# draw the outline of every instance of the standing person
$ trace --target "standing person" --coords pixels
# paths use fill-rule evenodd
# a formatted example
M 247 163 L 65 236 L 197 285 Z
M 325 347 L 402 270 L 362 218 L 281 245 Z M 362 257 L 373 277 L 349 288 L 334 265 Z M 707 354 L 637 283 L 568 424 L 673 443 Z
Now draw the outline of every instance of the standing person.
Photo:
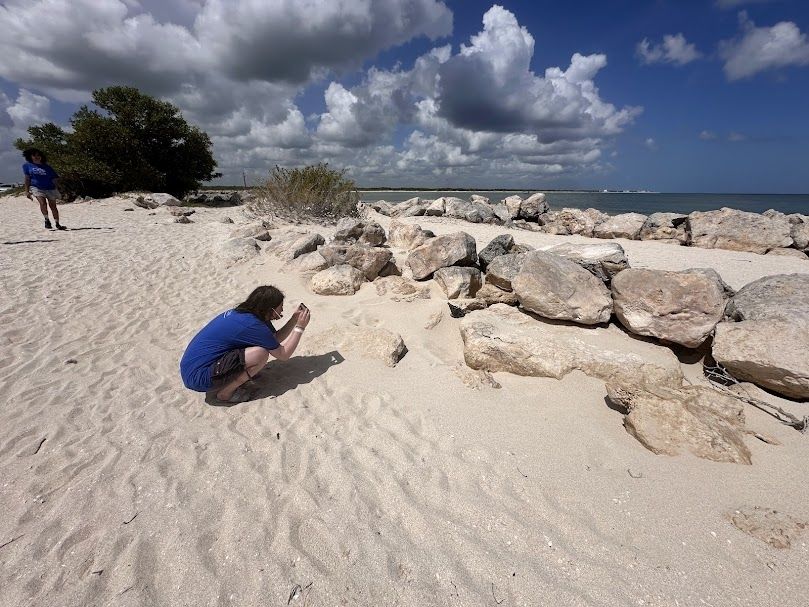
M 49 206 L 57 229 L 66 231 L 67 227 L 60 224 L 57 203 L 61 198 L 58 189 L 58 175 L 52 167 L 48 165 L 45 154 L 37 148 L 28 148 L 23 153 L 26 163 L 22 166 L 25 177 L 25 196 L 30 199 L 36 198 L 39 203 L 41 212 L 47 229 L 53 229 L 48 216 L 48 208 Z
M 216 398 L 224 402 L 237 403 L 248 399 L 248 395 L 238 389 L 255 376 L 264 368 L 270 356 L 280 360 L 288 360 L 293 354 L 310 319 L 310 312 L 304 304 L 300 305 L 281 329 L 276 331 L 271 321 L 282 319 L 284 294 L 274 286 L 259 286 L 238 306 L 217 316 L 198 332 L 188 345 L 180 363 L 180 371 L 184 385 L 189 389 L 201 392 L 215 391 Z

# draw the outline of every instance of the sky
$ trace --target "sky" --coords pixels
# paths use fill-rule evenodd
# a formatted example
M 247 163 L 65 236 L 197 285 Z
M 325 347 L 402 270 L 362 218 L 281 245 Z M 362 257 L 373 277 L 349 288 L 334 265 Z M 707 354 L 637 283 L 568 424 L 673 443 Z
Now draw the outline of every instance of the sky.
M 632 0 L 593 1 L 515 0 L 496 3 L 469 0 L 5 0 L 0 3 L 0 181 L 21 182 L 21 156 L 12 143 L 31 125 L 52 121 L 69 128 L 69 118 L 101 86 L 128 85 L 176 104 L 187 119 L 210 134 L 222 184 L 258 183 L 275 164 L 288 167 L 324 162 L 346 171 L 361 186 L 563 189 L 641 189 L 672 192 L 809 193 L 809 2 L 803 0 Z

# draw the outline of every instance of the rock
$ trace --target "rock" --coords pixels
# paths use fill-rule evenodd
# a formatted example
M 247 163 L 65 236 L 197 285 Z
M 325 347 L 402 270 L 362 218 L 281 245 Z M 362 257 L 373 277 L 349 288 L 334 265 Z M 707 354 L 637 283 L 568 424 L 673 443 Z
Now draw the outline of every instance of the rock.
M 632 240 L 636 240 L 640 239 L 640 233 L 648 218 L 647 216 L 637 213 L 626 213 L 613 216 L 594 227 L 593 236 L 597 238 L 624 238 Z
M 739 322 L 725 322 L 717 325 L 712 348 L 712 357 L 737 379 L 749 381 L 767 389 L 790 398 L 804 400 L 809 398 L 809 324 L 770 319 L 762 320 L 747 320 Z
M 436 327 L 440 323 L 443 318 L 443 312 L 444 311 L 440 310 L 431 315 L 431 316 L 425 324 L 424 327 L 425 330 L 431 330 Z
M 477 268 L 452 266 L 441 268 L 435 271 L 434 276 L 435 280 L 445 293 L 448 299 L 467 298 L 473 298 L 482 285 L 482 277 L 481 272 Z
M 378 276 L 380 271 L 391 261 L 392 255 L 390 249 L 379 247 L 371 247 L 358 244 L 349 246 L 346 252 L 346 263 L 356 268 L 361 271 L 366 280 L 372 281 Z
M 362 285 L 364 281 L 364 275 L 357 269 L 347 264 L 343 264 L 328 268 L 317 273 L 311 278 L 310 287 L 313 292 L 322 295 L 353 295 Z
M 406 345 L 400 335 L 383 328 L 347 325 L 342 323 L 336 325 L 304 342 L 304 352 L 321 354 L 326 351 L 333 350 L 345 351 L 357 353 L 360 357 L 382 361 L 386 366 L 393 367 L 407 354 Z
M 221 245 L 218 254 L 230 264 L 236 263 L 248 260 L 258 254 L 260 247 L 254 239 L 250 238 L 235 238 L 224 241 Z
M 769 249 L 792 246 L 793 241 L 790 235 L 791 226 L 786 218 L 780 217 L 772 218 L 753 213 L 749 213 L 728 208 L 722 208 L 721 210 L 704 212 L 693 212 L 688 216 L 686 229 L 690 236 L 690 245 L 705 248 L 716 248 L 765 254 Z
M 483 249 L 479 253 L 478 258 L 481 269 L 485 271 L 489 263 L 495 258 L 501 255 L 507 254 L 514 245 L 513 235 L 505 233 L 497 236 Z
M 511 215 L 509 211 L 505 205 L 501 203 L 498 203 L 490 205 L 492 211 L 497 219 L 497 223 L 499 223 L 510 226 L 512 220 Z
M 481 310 L 485 309 L 488 306 L 484 300 L 477 298 L 461 298 L 448 302 L 450 313 L 453 318 L 460 318 L 472 311 Z
M 388 245 L 407 250 L 412 250 L 426 243 L 430 238 L 424 230 L 418 225 L 412 225 L 392 220 L 389 227 Z
M 519 195 L 513 195 L 507 197 L 502 201 L 509 213 L 511 219 L 518 219 L 520 214 L 520 210 L 522 199 Z
M 376 279 L 373 283 L 378 295 L 383 296 L 389 294 L 396 296 L 400 296 L 408 300 L 417 299 L 430 299 L 430 294 L 429 287 L 423 284 L 418 283 L 399 276 L 388 276 Z
M 231 217 L 225 216 L 220 219 L 221 224 L 222 223 L 227 224 L 232 224 L 235 222 L 234 221 Z
M 792 257 L 805 260 L 809 258 L 806 253 L 802 251 L 795 248 L 775 248 L 777 249 L 772 249 L 765 254 L 770 255 Z
M 440 197 L 429 204 L 426 208 L 424 214 L 427 216 L 443 216 L 445 212 L 445 197 Z
M 160 206 L 157 202 L 150 200 L 146 200 L 145 196 L 137 196 L 134 202 L 136 206 L 147 209 L 154 209 Z
M 285 257 L 289 260 L 294 259 L 301 255 L 312 252 L 317 250 L 318 246 L 323 245 L 325 241 L 322 235 L 316 233 L 302 236 L 292 242 L 285 252 Z
M 183 215 L 175 217 L 174 222 L 174 223 L 183 224 L 188 224 L 193 223 L 188 216 Z
M 590 376 L 623 384 L 662 384 L 679 387 L 683 380 L 679 362 L 670 350 L 661 346 L 631 338 L 615 327 L 599 328 L 588 328 L 541 321 L 504 304 L 495 304 L 487 309 L 468 314 L 461 322 L 461 336 L 464 341 L 464 359 L 471 368 L 493 372 L 506 371 L 517 375 L 551 377 L 560 379 L 572 371 L 579 370 Z
M 391 217 L 396 214 L 395 206 L 391 203 L 382 200 L 372 203 L 368 203 L 367 207 L 368 206 L 375 211 L 383 215 Z
M 751 454 L 743 439 L 745 418 L 742 401 L 705 386 L 691 386 L 679 387 L 609 383 L 607 387 L 608 399 L 627 412 L 624 423 L 626 430 L 648 449 L 657 454 L 673 456 L 686 451 L 700 458 L 721 462 L 751 464 Z
M 686 231 L 686 223 L 688 216 L 675 213 L 653 213 L 647 219 L 641 229 L 639 236 L 640 240 L 660 240 L 680 244 L 685 244 L 688 239 Z
M 327 268 L 331 265 L 318 251 L 315 251 L 301 255 L 285 264 L 284 267 L 286 269 L 303 273 L 318 272 Z
M 587 209 L 583 210 L 574 208 L 564 208 L 556 212 L 550 212 L 540 217 L 540 222 L 543 226 L 543 231 L 554 234 L 569 235 L 582 235 L 588 237 L 592 237 L 596 225 L 602 223 L 610 217 L 602 212 L 595 209 Z
M 769 508 L 765 508 L 757 507 L 743 507 L 728 514 L 729 519 L 734 526 L 743 532 L 778 549 L 791 548 L 792 542 L 797 540 L 809 526 L 806 522 L 800 521 L 789 515 Z
M 180 207 L 164 207 L 168 211 L 170 215 L 177 217 L 182 216 L 190 216 L 197 212 L 193 209 L 184 208 Z
M 544 193 L 535 193 L 520 202 L 519 218 L 523 219 L 530 222 L 534 222 L 538 221 L 539 216 L 548 212 L 550 207 L 546 201 L 546 197 Z
M 261 222 L 239 227 L 231 231 L 230 238 L 254 238 L 261 241 L 270 241 L 271 237 L 267 228 Z
M 237 192 L 204 192 L 192 195 L 188 195 L 185 199 L 187 203 L 209 206 L 236 206 L 242 204 L 242 196 Z
M 476 194 L 472 194 L 470 197 L 470 202 L 475 203 L 479 203 L 488 204 L 490 203 L 490 199 L 484 196 Z
M 439 236 L 431 239 L 427 242 L 413 250 L 408 257 L 407 262 L 412 271 L 413 277 L 418 280 L 427 278 L 439 268 L 453 266 L 474 266 L 477 261 L 476 241 L 468 234 L 464 232 L 458 232 L 453 234 Z
M 809 274 L 782 274 L 765 277 L 750 283 L 739 290 L 727 306 L 726 313 L 729 317 L 738 320 L 783 320 L 787 322 L 809 324 Z
M 471 369 L 466 365 L 461 363 L 453 366 L 453 371 L 466 387 L 476 390 L 480 390 L 486 388 L 500 389 L 502 387 L 500 383 L 495 380 L 489 372 L 481 370 L 475 370 Z
M 513 291 L 512 282 L 519 272 L 525 259 L 526 253 L 512 253 L 496 257 L 490 262 L 487 268 L 486 282 L 506 291 Z
M 809 249 L 809 217 L 807 217 L 805 222 L 791 224 L 790 236 L 791 236 L 794 242 L 794 246 L 798 249 L 806 251 L 805 250 Z M 806 217 L 805 215 L 800 217 Z
M 415 197 L 401 203 L 395 206 L 395 215 L 403 217 L 420 216 L 424 215 L 427 207 L 431 204 L 431 201 Z
M 475 296 L 476 298 L 484 300 L 488 306 L 497 303 L 501 303 L 513 306 L 517 306 L 519 301 L 515 293 L 503 290 L 490 283 L 486 283 L 477 292 Z
M 611 287 L 616 316 L 631 333 L 653 337 L 692 348 L 700 347 L 723 317 L 726 301 L 724 292 L 716 280 L 697 272 L 679 272 L 644 269 L 627 269 L 614 277 Z
M 453 218 L 462 219 L 472 223 L 496 223 L 499 221 L 490 206 L 486 204 L 466 201 L 458 198 L 450 197 L 445 199 L 445 207 L 444 216 Z
M 343 218 L 338 221 L 334 238 L 335 241 L 340 242 L 365 244 L 371 246 L 378 246 L 385 243 L 386 238 L 384 229 L 378 223 L 371 221 L 365 221 L 353 218 Z
M 601 280 L 571 260 L 544 251 L 535 251 L 526 254 L 521 269 L 512 282 L 512 286 L 523 308 L 550 319 L 568 320 L 587 325 L 609 322 L 613 306 L 610 293 Z
M 143 198 L 147 203 L 156 205 L 148 208 L 155 208 L 159 206 L 182 206 L 182 202 L 173 196 L 167 193 L 150 193 L 143 196 Z
M 379 272 L 378 276 L 381 277 L 398 276 L 402 276 L 402 271 L 398 266 L 395 259 L 391 258 L 387 263 Z
M 697 273 L 703 275 L 717 284 L 722 291 L 726 300 L 728 300 L 734 296 L 736 292 L 732 287 L 725 282 L 717 271 L 712 268 L 692 268 L 682 271 L 688 273 Z
M 324 259 L 327 263 L 329 267 L 346 263 L 346 256 L 349 244 L 332 243 L 330 244 L 319 247 L 317 251 Z
M 608 285 L 614 275 L 630 266 L 624 250 L 619 243 L 566 243 L 554 246 L 545 251 L 567 258 L 585 268 Z

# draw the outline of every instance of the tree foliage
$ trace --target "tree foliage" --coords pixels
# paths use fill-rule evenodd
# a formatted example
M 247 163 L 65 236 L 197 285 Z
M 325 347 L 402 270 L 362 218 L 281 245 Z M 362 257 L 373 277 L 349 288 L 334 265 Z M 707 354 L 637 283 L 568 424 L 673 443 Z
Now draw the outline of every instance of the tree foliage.
M 38 147 L 47 154 L 49 162 L 61 176 L 61 185 L 66 196 L 87 195 L 96 197 L 109 195 L 119 191 L 138 190 L 167 192 L 179 197 L 220 175 L 215 173 L 216 163 L 211 152 L 212 144 L 207 134 L 196 127 L 189 125 L 175 106 L 147 95 L 132 87 L 115 86 L 94 91 L 92 97 L 95 108 L 83 106 L 71 117 L 71 130 L 67 131 L 53 123 L 29 127 L 29 140 L 18 139 L 15 144 L 17 148 Z

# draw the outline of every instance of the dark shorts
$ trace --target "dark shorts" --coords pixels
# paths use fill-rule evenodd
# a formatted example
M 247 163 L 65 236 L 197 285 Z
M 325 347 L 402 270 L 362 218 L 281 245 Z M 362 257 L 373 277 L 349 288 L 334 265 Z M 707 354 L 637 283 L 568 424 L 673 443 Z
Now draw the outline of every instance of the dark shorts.
M 228 352 L 218 359 L 211 367 L 212 387 L 214 389 L 220 388 L 228 383 L 245 370 L 245 349 L 236 349 Z

